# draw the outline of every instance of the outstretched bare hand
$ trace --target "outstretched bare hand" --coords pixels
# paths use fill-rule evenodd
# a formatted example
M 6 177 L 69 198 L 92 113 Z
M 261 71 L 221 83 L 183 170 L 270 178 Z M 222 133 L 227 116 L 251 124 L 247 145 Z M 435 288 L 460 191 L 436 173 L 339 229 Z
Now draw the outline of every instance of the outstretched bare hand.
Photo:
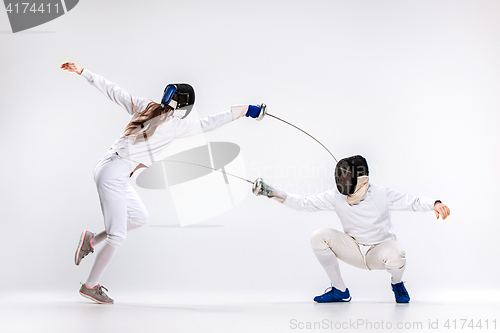
M 434 211 L 437 219 L 439 219 L 440 214 L 442 218 L 444 221 L 450 214 L 450 209 L 445 205 L 439 202 L 436 202 L 434 206 Z
M 82 74 L 83 68 L 80 67 L 73 63 L 69 62 L 62 64 L 60 68 L 64 70 L 66 70 L 70 72 L 74 72 L 80 75 Z

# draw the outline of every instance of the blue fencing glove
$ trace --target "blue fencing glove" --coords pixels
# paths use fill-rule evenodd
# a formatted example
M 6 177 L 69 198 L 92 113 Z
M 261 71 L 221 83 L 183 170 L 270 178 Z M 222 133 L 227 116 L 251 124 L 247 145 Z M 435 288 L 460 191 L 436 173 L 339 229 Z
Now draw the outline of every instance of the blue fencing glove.
M 257 118 L 259 115 L 261 111 L 261 107 L 253 105 L 249 105 L 248 109 L 245 115 L 247 117 Z

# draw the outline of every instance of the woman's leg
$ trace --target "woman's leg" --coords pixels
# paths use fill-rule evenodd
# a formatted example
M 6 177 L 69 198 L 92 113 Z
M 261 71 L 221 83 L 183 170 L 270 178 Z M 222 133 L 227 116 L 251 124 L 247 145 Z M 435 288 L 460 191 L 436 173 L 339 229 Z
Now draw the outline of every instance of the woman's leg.
M 131 167 L 116 155 L 111 155 L 108 159 L 97 168 L 95 174 L 95 178 L 105 224 L 106 236 L 105 243 L 97 255 L 93 266 L 86 283 L 87 288 L 91 288 L 98 284 L 100 278 L 114 256 L 118 248 L 125 240 L 127 233 L 127 199 L 128 177 Z M 100 238 L 104 235 L 101 233 Z
M 147 211 L 142 201 L 135 191 L 131 185 L 127 183 L 126 195 L 127 207 L 127 232 L 138 228 L 142 226 L 148 222 L 149 218 Z M 104 229 L 95 235 L 91 242 L 92 246 L 96 246 L 107 238 L 107 234 L 106 229 Z

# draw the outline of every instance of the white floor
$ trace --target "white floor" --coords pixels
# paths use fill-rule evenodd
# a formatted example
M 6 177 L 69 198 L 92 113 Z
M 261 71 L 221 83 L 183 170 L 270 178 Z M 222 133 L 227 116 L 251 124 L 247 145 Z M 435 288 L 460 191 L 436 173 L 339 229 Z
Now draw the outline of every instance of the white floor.
M 114 295 L 116 303 L 112 305 L 102 305 L 91 303 L 77 294 L 27 293 L 14 293 L 0 296 L 0 332 L 189 332 L 326 332 L 341 331 L 364 332 L 376 331 L 411 332 L 437 331 L 448 332 L 494 332 L 500 330 L 500 305 L 498 292 L 478 291 L 459 292 L 437 295 L 428 295 L 423 299 L 414 298 L 410 304 L 396 304 L 386 298 L 382 301 L 356 298 L 350 303 L 334 304 L 317 304 L 302 295 L 219 295 L 215 296 L 191 294 L 187 295 L 161 295 L 149 293 L 133 294 L 120 291 L 120 300 Z M 449 328 L 445 327 L 447 319 Z

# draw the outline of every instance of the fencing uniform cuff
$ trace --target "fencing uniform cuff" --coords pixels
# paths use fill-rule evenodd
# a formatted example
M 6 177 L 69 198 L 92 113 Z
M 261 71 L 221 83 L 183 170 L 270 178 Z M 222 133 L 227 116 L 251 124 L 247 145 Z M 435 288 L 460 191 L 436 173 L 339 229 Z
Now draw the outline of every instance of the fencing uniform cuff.
M 232 121 L 233 121 L 242 117 L 245 115 L 248 109 L 248 105 L 242 105 L 238 106 L 232 106 L 231 109 L 232 117 Z
M 433 211 L 436 200 L 434 199 L 422 197 L 419 197 L 419 203 L 428 210 L 431 211 Z
M 270 196 L 273 200 L 274 199 L 280 203 L 282 203 L 285 201 L 287 197 L 287 193 L 279 188 L 277 187 L 271 187 L 272 191 L 272 195 Z
M 85 78 L 90 81 L 92 77 L 92 73 L 86 69 L 83 69 L 82 74 L 81 72 L 81 76 Z

